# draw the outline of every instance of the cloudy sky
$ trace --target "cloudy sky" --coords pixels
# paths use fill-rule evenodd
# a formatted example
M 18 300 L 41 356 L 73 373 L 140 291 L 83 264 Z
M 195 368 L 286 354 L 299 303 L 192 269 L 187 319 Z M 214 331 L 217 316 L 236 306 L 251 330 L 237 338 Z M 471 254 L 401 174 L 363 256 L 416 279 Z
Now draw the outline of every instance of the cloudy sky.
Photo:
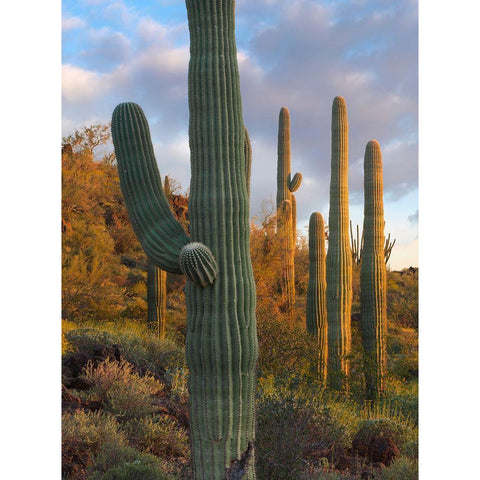
M 386 229 L 397 241 L 389 262 L 393 269 L 417 265 L 418 201 L 417 43 L 417 0 L 404 0 L 236 0 L 236 29 L 244 118 L 251 137 L 253 151 L 251 207 L 252 217 L 261 215 L 262 209 L 275 199 L 278 115 L 282 105 L 289 108 L 291 119 L 292 172 L 301 171 L 304 181 L 297 193 L 298 230 L 306 235 L 310 212 L 319 211 L 328 219 L 328 195 L 330 175 L 330 129 L 332 100 L 338 94 L 347 101 L 350 136 L 350 214 L 354 225 L 363 223 L 363 155 L 367 141 L 374 138 L 379 141 L 383 151 Z M 190 175 L 188 141 L 187 69 L 189 56 L 187 19 L 184 0 L 63 0 L 62 8 L 62 132 L 66 135 L 85 125 L 108 122 L 115 106 L 122 101 L 135 101 L 142 106 L 149 120 L 160 173 L 171 175 L 187 189 Z

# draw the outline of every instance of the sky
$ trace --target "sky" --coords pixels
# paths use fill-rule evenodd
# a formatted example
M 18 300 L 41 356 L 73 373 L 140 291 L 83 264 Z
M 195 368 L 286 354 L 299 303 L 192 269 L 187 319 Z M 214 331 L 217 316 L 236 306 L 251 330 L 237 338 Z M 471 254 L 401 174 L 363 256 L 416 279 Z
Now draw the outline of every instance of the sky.
M 340 95 L 346 99 L 349 122 L 349 175 L 350 217 L 354 226 L 363 224 L 363 157 L 367 141 L 377 138 L 382 148 L 384 167 L 385 232 L 397 240 L 389 262 L 391 269 L 418 266 L 418 5 L 416 0 L 255 0 L 236 0 L 236 34 L 244 120 L 252 141 L 251 217 L 257 219 L 275 202 L 278 117 L 282 105 L 289 109 L 291 120 L 292 173 L 303 173 L 303 183 L 296 193 L 298 232 L 306 235 L 310 213 L 317 210 L 328 220 L 330 169 L 330 142 L 331 108 L 334 97 Z M 142 106 L 149 121 L 157 160 L 162 176 L 169 174 L 186 189 L 190 181 L 188 134 L 187 76 L 189 53 L 189 38 L 184 0 L 64 0 L 62 4 L 62 134 L 67 135 L 84 126 L 108 122 L 116 104 L 131 100 Z

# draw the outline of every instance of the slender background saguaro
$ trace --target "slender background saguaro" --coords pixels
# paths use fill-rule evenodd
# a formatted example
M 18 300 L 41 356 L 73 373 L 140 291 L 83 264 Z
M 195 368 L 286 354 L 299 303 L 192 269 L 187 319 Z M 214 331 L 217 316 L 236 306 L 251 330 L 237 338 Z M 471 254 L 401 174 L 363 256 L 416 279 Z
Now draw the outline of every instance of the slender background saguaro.
M 364 193 L 365 197 L 364 210 L 364 241 L 361 268 L 361 325 L 364 354 L 366 390 L 366 399 L 373 400 L 384 392 L 387 366 L 386 336 L 387 330 L 387 306 L 386 302 L 387 276 L 385 261 L 384 239 L 383 177 L 382 156 L 379 143 L 375 140 L 371 140 L 366 147 L 364 161 Z
M 328 339 L 328 372 L 330 385 L 338 389 L 348 389 L 349 357 L 351 346 L 351 314 L 352 292 L 352 256 L 349 241 L 348 170 L 348 123 L 346 103 L 342 97 L 335 97 L 332 108 L 331 145 L 331 173 L 329 219 L 329 237 L 327 257 L 326 256 Z

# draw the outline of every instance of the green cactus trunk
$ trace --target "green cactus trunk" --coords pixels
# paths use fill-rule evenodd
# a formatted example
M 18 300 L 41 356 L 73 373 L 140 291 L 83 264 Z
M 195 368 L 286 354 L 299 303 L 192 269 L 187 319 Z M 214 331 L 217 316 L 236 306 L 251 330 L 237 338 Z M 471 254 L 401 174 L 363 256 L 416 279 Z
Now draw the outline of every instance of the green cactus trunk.
M 147 258 L 147 305 L 148 309 L 147 320 L 147 324 L 150 330 L 159 338 L 165 338 L 166 316 L 166 280 L 167 272 L 157 267 L 152 261 Z
M 333 102 L 332 113 L 332 144 L 329 222 L 329 242 L 326 260 L 328 337 L 328 372 L 330 385 L 336 389 L 348 390 L 349 364 L 349 356 L 351 349 L 351 314 L 352 292 L 352 256 L 349 241 L 348 171 L 348 124 L 346 104 L 342 97 L 336 97 Z
M 253 444 L 255 435 L 254 393 L 256 361 L 258 354 L 255 312 L 255 288 L 249 250 L 249 204 L 247 192 L 247 177 L 249 169 L 245 156 L 248 146 L 243 122 L 234 30 L 234 0 L 186 0 L 190 37 L 189 91 L 191 170 L 189 213 L 191 240 L 173 217 L 162 190 L 146 120 L 140 108 L 134 104 L 121 104 L 115 109 L 112 120 L 112 131 L 122 189 L 133 226 L 145 251 L 157 266 L 174 273 L 184 273 L 188 280 L 186 287 L 187 312 L 186 356 L 189 369 L 190 425 L 194 478 L 200 480 L 225 480 L 241 467 L 245 469 L 244 479 L 255 479 Z
M 281 257 L 283 262 L 282 269 L 282 278 L 280 288 L 282 295 L 282 302 L 281 309 L 290 314 L 295 303 L 295 283 L 294 260 L 296 237 L 296 200 L 293 194 L 300 186 L 302 178 L 301 173 L 296 173 L 292 179 L 291 176 L 290 120 L 289 112 L 286 107 L 282 107 L 279 116 L 278 143 L 277 184 L 277 196 L 276 200 L 277 212 L 277 228 Z
M 328 338 L 327 334 L 328 330 L 327 319 L 326 296 L 326 265 L 325 230 L 323 216 L 317 212 L 313 212 L 310 217 L 309 224 L 309 281 L 307 290 L 306 307 L 306 326 L 309 333 L 315 336 L 318 342 L 318 360 L 316 368 L 318 377 L 321 383 L 325 384 L 327 376 L 328 346 Z
M 191 57 L 189 67 L 189 101 L 190 117 L 189 132 L 192 173 L 189 207 L 191 237 L 210 247 L 218 263 L 219 272 L 213 287 L 203 289 L 191 283 L 187 285 L 188 328 L 186 350 L 190 374 L 192 456 L 196 478 L 208 480 L 224 480 L 226 468 L 243 453 L 254 440 L 254 392 L 257 345 L 255 311 L 255 288 L 249 250 L 249 206 L 246 177 L 245 138 L 234 32 L 234 0 L 186 0 L 191 44 Z M 247 470 L 244 479 L 255 479 L 253 463 Z
M 367 143 L 364 161 L 364 192 L 365 196 L 364 211 L 364 242 L 361 267 L 361 326 L 364 351 L 364 359 L 366 390 L 366 398 L 373 401 L 384 392 L 387 367 L 386 343 L 387 325 L 387 312 L 386 299 L 387 279 L 384 246 L 383 170 L 380 146 L 375 139 Z

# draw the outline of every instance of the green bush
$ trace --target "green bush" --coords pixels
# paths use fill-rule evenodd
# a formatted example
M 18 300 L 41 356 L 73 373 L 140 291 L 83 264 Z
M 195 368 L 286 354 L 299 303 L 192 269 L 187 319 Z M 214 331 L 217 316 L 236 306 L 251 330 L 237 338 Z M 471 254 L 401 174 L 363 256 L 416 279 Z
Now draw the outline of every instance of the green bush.
M 309 397 L 295 389 L 295 385 L 291 384 L 292 389 L 277 388 L 273 394 L 265 394 L 259 398 L 257 413 L 257 446 L 256 451 L 257 473 L 259 478 L 284 480 L 297 479 L 305 473 L 307 466 L 318 462 L 319 455 L 327 456 L 329 462 L 335 463 L 338 454 L 342 454 L 349 445 L 348 435 L 344 425 L 336 416 L 332 409 L 324 405 L 324 401 L 321 395 L 314 395 Z
M 111 413 L 121 420 L 140 417 L 153 413 L 158 409 L 152 403 L 152 396 L 162 390 L 164 386 L 150 375 L 141 376 L 135 372 L 132 365 L 124 360 L 119 362 L 107 359 L 95 366 L 92 362 L 88 363 L 81 377 L 93 386 L 87 391 L 78 393 L 90 400 L 99 401 L 103 404 L 105 410 Z
M 379 401 L 378 406 L 391 417 L 400 416 L 405 420 L 417 425 L 418 425 L 418 384 L 416 381 L 410 382 L 401 381 L 391 378 L 387 385 L 387 390 L 385 396 Z
M 348 434 L 346 429 L 342 422 L 336 417 L 334 412 L 331 407 L 325 405 L 316 409 L 312 417 L 312 421 L 310 427 L 313 442 L 317 449 L 331 452 L 327 458 L 331 462 L 335 462 L 335 451 L 342 451 L 348 446 L 349 442 Z
M 127 444 L 126 436 L 121 430 L 115 418 L 111 415 L 98 412 L 86 412 L 78 410 L 73 413 L 64 413 L 62 417 L 62 470 L 63 476 L 72 480 L 84 478 L 85 473 L 87 468 L 92 464 L 94 455 L 98 454 L 102 448 L 110 445 L 119 446 L 123 446 Z
M 173 418 L 161 415 L 156 415 L 148 417 L 133 420 L 124 425 L 129 439 L 138 449 L 165 459 L 177 458 L 181 457 L 186 458 L 189 454 L 189 441 L 187 433 Z
M 302 460 L 307 441 L 306 434 L 306 428 L 312 417 L 312 412 L 298 403 L 294 397 L 282 398 L 267 396 L 260 401 L 257 414 L 257 427 L 256 466 L 258 478 L 285 480 L 292 480 L 297 479 L 304 466 Z
M 399 456 L 390 466 L 383 469 L 375 479 L 382 480 L 418 480 L 418 460 L 413 460 L 403 456 Z
M 168 480 L 157 458 L 152 455 L 146 454 L 142 454 L 130 446 L 107 444 L 102 447 L 99 453 L 94 459 L 93 465 L 88 469 L 88 480 Z
M 285 316 L 263 318 L 258 317 L 257 322 L 257 326 L 259 349 L 258 372 L 260 377 L 267 377 L 271 375 L 282 378 L 289 374 L 298 376 L 304 374 L 311 375 L 312 370 L 312 366 L 316 365 L 318 354 L 318 349 L 316 340 L 305 331 L 305 327 L 302 328 L 289 326 L 287 317 Z

